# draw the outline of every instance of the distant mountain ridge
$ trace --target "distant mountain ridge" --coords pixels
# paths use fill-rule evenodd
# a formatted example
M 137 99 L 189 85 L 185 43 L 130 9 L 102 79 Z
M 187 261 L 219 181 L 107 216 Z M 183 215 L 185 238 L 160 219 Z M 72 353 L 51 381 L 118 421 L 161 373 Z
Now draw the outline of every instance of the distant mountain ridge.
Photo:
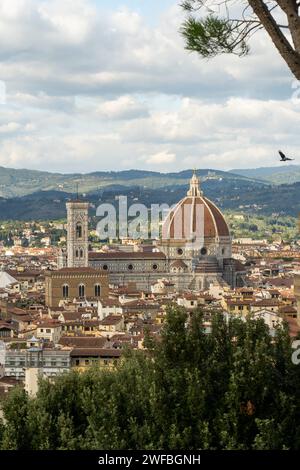
M 78 184 L 80 194 L 85 196 L 95 207 L 102 202 L 116 203 L 115 195 L 126 194 L 129 199 L 128 203 L 138 201 L 145 204 L 149 207 L 153 203 L 165 203 L 171 205 L 179 201 L 186 193 L 193 170 L 186 170 L 178 172 L 166 173 L 138 170 L 112 171 L 108 172 L 100 171 L 87 174 L 66 174 L 43 172 L 32 170 L 19 170 L 0 167 L 0 220 L 46 220 L 66 217 L 65 203 L 75 196 Z M 196 170 L 201 179 L 201 185 L 206 196 L 214 202 L 222 209 L 228 209 L 245 213 L 276 214 L 297 216 L 300 211 L 300 166 L 294 165 L 289 165 L 280 167 L 225 171 L 206 169 Z M 299 180 L 289 182 L 297 177 L 299 171 Z M 289 184 L 282 184 L 286 178 Z
M 53 173 L 34 170 L 20 169 L 13 169 L 0 167 L 0 197 L 9 198 L 25 196 L 40 191 L 61 191 L 74 193 L 78 184 L 80 192 L 89 192 L 102 189 L 108 186 L 116 185 L 131 186 L 138 185 L 142 187 L 155 189 L 156 188 L 181 184 L 186 184 L 192 175 L 192 170 L 186 170 L 176 173 L 162 173 L 153 171 L 137 170 L 112 171 L 106 172 L 102 171 L 83 174 L 76 173 L 72 174 L 67 174 Z M 234 180 L 248 178 L 243 176 L 218 170 L 197 170 L 198 175 L 203 178 L 212 177 Z
M 202 186 L 205 196 L 214 201 L 221 210 L 230 210 L 240 213 L 254 215 L 271 215 L 275 217 L 283 215 L 297 216 L 300 212 L 300 182 L 290 185 L 270 185 L 245 179 L 231 180 L 233 179 L 215 180 L 203 181 Z M 61 191 L 39 191 L 25 196 L 5 199 L 0 197 L 0 220 L 52 220 L 66 217 L 66 202 L 77 195 Z M 142 188 L 138 186 L 113 185 L 87 193 L 82 197 L 91 204 L 91 215 L 95 215 L 97 206 L 102 203 L 118 204 L 116 195 L 126 195 L 128 199 L 128 207 L 133 203 L 140 202 L 149 207 L 153 204 L 160 204 L 164 203 L 170 206 L 177 202 L 187 194 L 187 183 L 160 188 Z
M 88 192 L 100 190 L 110 186 L 125 186 L 129 187 L 137 185 L 142 187 L 155 189 L 175 185 L 186 185 L 192 174 L 192 169 L 175 172 L 163 173 L 155 171 L 138 170 L 108 171 L 95 171 L 87 174 L 75 173 L 71 174 L 55 173 L 43 171 L 23 169 L 16 169 L 0 167 L 0 197 L 9 198 L 25 196 L 40 191 L 62 191 L 72 193 L 76 192 L 76 188 L 78 184 L 80 192 Z M 267 184 L 292 184 L 300 181 L 300 165 L 289 164 L 275 167 L 264 167 L 252 169 L 234 169 L 229 171 L 225 171 L 210 169 L 204 169 L 196 170 L 198 175 L 204 180 L 209 179 L 220 178 L 233 181 L 246 180 Z

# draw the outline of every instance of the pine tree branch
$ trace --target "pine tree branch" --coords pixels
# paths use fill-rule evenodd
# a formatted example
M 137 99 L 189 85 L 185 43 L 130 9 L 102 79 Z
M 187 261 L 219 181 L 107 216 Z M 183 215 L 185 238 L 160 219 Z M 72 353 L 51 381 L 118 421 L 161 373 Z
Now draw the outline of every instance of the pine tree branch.
M 269 35 L 273 42 L 275 46 L 297 79 L 300 79 L 300 52 L 297 52 L 292 46 L 276 22 L 265 2 L 261 0 L 248 0 L 249 4 Z

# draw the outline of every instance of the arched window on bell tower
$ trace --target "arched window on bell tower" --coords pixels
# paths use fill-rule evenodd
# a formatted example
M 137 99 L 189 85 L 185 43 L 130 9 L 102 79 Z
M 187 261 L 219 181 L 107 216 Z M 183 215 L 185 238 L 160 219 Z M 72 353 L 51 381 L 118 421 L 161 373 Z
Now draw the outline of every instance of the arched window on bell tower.
M 78 239 L 82 239 L 82 225 L 81 223 L 77 223 L 76 226 L 76 238 Z
M 80 252 L 80 258 L 82 259 L 84 255 L 83 249 L 81 247 Z
M 84 284 L 80 284 L 78 289 L 79 297 L 85 297 L 85 286 Z

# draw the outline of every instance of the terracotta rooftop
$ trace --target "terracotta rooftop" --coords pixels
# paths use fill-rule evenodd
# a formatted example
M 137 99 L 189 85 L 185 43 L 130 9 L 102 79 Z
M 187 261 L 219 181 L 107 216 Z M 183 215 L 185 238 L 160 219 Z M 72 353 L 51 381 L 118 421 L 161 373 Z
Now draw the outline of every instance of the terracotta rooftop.
M 106 326 L 111 325 L 115 325 L 122 321 L 122 316 L 112 315 L 110 315 L 100 321 L 100 325 L 104 325 Z
M 266 283 L 276 287 L 287 287 L 291 288 L 291 287 L 294 283 L 294 279 L 291 277 L 287 278 L 278 277 L 274 278 L 268 278 L 266 281 Z
M 125 334 L 119 334 L 117 333 L 110 337 L 110 342 L 120 341 L 129 342 L 133 339 L 135 339 L 135 337 L 131 335 Z
M 254 300 L 235 299 L 231 299 L 233 300 L 227 300 L 227 305 L 250 305 L 254 303 Z
M 13 329 L 12 325 L 3 321 L 0 321 L 0 329 L 8 329 L 12 330 Z
M 83 273 L 100 274 L 104 275 L 104 271 L 101 269 L 97 269 L 89 267 L 80 267 L 76 268 L 74 267 L 72 268 L 64 268 L 57 270 L 50 271 L 46 271 L 45 274 L 46 276 L 50 276 L 54 274 L 72 274 Z
M 42 322 L 38 324 L 37 323 L 37 328 L 56 328 L 61 327 L 61 323 L 56 322 L 52 322 L 48 321 L 49 322 Z
M 286 305 L 280 308 L 280 313 L 286 313 L 295 314 L 297 313 L 297 309 L 292 306 L 288 305 Z
M 84 326 L 88 327 L 99 326 L 99 320 L 79 319 L 80 320 L 76 319 L 75 320 L 71 320 L 65 323 L 61 323 L 61 324 L 63 327 L 78 326 Z
M 122 352 L 120 350 L 112 348 L 113 349 L 93 348 L 74 348 L 71 352 L 71 357 L 97 357 L 108 358 L 113 357 L 117 358 L 121 356 Z
M 12 270 L 5 271 L 13 277 L 17 278 L 17 277 L 21 278 L 28 277 L 37 277 L 43 275 L 44 271 L 38 270 L 26 270 L 24 271 Z
M 101 299 L 101 305 L 104 307 L 121 307 L 122 305 L 118 299 L 114 299 L 108 298 L 110 299 Z
M 280 302 L 278 300 L 274 299 L 264 299 L 256 301 L 254 305 L 257 306 L 279 306 L 280 304 Z
M 83 314 L 77 311 L 65 311 L 60 314 L 63 315 L 65 322 L 72 321 L 81 320 Z
M 150 301 L 136 300 L 132 300 L 123 304 L 122 306 L 124 309 L 133 308 L 152 309 L 158 308 L 159 306 L 159 304 L 155 301 L 154 300 Z
M 82 336 L 71 336 L 73 337 L 66 336 L 62 336 L 59 341 L 59 345 L 60 344 L 64 346 L 69 346 L 73 347 L 86 349 L 95 348 L 103 348 L 107 341 L 108 340 L 104 337 L 98 337 L 90 336 L 92 337 Z

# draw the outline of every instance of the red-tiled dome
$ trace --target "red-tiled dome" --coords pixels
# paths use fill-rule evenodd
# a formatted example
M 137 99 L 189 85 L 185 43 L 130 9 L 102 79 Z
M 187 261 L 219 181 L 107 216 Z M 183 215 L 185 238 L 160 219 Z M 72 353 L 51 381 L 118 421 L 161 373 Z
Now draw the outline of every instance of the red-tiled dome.
M 185 197 L 170 212 L 163 224 L 162 235 L 163 240 L 173 240 L 203 238 L 230 237 L 228 226 L 220 210 L 208 199 L 204 197 L 199 187 L 199 180 L 194 173 L 190 183 L 190 189 Z

